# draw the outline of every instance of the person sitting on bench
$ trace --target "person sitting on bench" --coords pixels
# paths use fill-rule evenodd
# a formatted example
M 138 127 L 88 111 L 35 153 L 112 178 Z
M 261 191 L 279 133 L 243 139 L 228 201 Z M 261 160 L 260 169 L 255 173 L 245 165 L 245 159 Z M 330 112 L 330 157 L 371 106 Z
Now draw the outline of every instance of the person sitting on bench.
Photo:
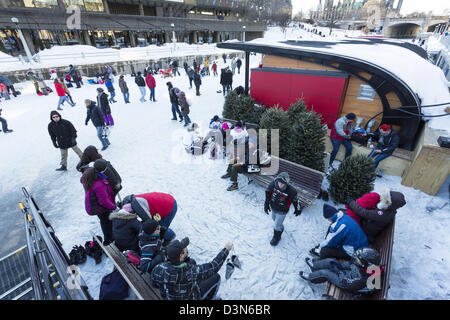
M 119 211 L 110 213 L 109 219 L 112 221 L 113 235 L 114 242 L 117 248 L 121 251 L 131 250 L 135 252 L 139 252 L 138 235 L 141 232 L 142 222 L 137 219 L 137 215 L 126 210 L 122 208 Z M 131 206 L 129 203 L 125 206 Z
M 340 261 L 334 258 L 316 259 L 305 258 L 306 263 L 312 271 L 310 273 L 302 271 L 299 272 L 300 277 L 313 283 L 322 283 L 327 281 L 344 290 L 354 294 L 370 294 L 379 290 L 376 279 L 373 283 L 368 279 L 372 275 L 381 276 L 382 271 L 380 265 L 381 258 L 379 253 L 375 250 L 368 247 L 357 249 L 351 261 Z
M 376 169 L 380 162 L 393 154 L 393 153 L 399 144 L 399 137 L 398 132 L 394 130 L 387 124 L 382 124 L 377 132 L 366 134 L 370 137 L 372 137 L 378 142 L 376 147 L 371 152 L 368 156 L 374 158 L 374 163 Z
M 162 240 L 165 234 L 166 228 L 160 226 L 157 221 L 152 219 L 147 219 L 142 225 L 142 229 L 138 236 L 139 240 L 140 256 L 140 260 L 139 269 L 143 272 L 151 272 L 155 266 L 165 261 L 165 256 L 162 250 Z
M 153 270 L 151 274 L 151 281 L 152 285 L 159 289 L 163 299 L 168 300 L 213 300 L 218 292 L 220 281 L 220 276 L 218 272 L 224 263 L 228 255 L 232 248 L 233 244 L 229 242 L 225 244 L 225 246 L 211 262 L 199 265 L 189 258 L 187 248 L 190 239 L 186 237 L 180 241 L 175 239 L 167 246 L 167 255 L 168 261 L 158 264 Z
M 387 187 L 382 190 L 380 196 L 380 200 L 376 207 L 367 209 L 360 205 L 359 199 L 356 201 L 352 200 L 348 203 L 348 207 L 357 215 L 361 218 L 361 226 L 368 238 L 369 242 L 373 242 L 375 237 L 388 225 L 394 220 L 397 210 L 405 205 L 406 203 L 404 195 L 400 192 L 392 191 Z M 368 196 L 366 195 L 362 197 Z
M 346 260 L 350 260 L 355 251 L 360 248 L 369 246 L 368 244 L 366 236 L 361 228 L 355 220 L 341 211 L 327 204 L 324 204 L 323 209 L 323 216 L 332 223 L 330 226 L 325 240 L 317 246 L 309 251 L 310 253 L 318 256 L 322 259 L 329 258 L 333 258 Z

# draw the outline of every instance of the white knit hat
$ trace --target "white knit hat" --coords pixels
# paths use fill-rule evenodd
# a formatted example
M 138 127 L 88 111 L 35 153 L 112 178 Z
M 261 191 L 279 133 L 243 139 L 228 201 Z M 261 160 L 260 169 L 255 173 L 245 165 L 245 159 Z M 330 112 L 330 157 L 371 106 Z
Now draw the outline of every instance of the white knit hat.
M 377 203 L 377 208 L 383 210 L 383 209 L 387 209 L 392 203 L 391 198 L 391 193 L 390 195 L 391 189 L 386 186 L 384 186 L 379 194 L 380 196 L 380 200 L 378 204 Z

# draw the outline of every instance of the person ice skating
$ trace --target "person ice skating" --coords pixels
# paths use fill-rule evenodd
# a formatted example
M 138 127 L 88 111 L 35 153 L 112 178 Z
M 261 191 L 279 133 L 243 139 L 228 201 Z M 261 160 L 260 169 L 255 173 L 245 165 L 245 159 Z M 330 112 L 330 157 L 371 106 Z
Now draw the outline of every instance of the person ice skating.
M 75 104 L 70 102 L 68 98 L 66 96 L 66 92 L 63 87 L 63 86 L 59 81 L 58 79 L 55 79 L 54 82 L 55 89 L 59 98 L 57 106 L 57 110 L 62 110 L 61 106 L 60 108 L 62 102 L 67 101 L 68 104 L 72 107 L 76 106 L 75 105 Z
M 79 74 L 77 70 L 76 70 L 72 64 L 70 64 L 69 67 L 69 71 L 67 73 L 71 78 L 73 82 L 75 82 L 77 88 L 80 88 L 81 86 L 79 80 Z
M 237 65 L 236 60 L 234 57 L 231 62 L 232 75 L 236 74 L 235 73 L 235 70 Z
M 190 239 L 186 237 L 180 241 L 176 240 L 172 241 L 167 247 L 167 253 L 168 261 L 158 264 L 153 270 L 151 274 L 151 282 L 155 287 L 159 288 L 162 298 L 166 300 L 211 300 L 215 299 L 220 283 L 220 276 L 218 272 L 224 263 L 233 246 L 229 241 L 225 246 L 211 262 L 199 265 L 197 265 L 193 259 L 189 258 L 187 248 Z
M 7 87 L 4 83 L 0 82 L 0 98 L 2 97 L 6 100 L 10 100 L 10 95 Z
M 156 81 L 152 74 L 151 70 L 146 76 L 145 81 L 150 90 L 150 96 L 149 100 L 152 101 L 156 102 L 155 97 L 155 93 Z
M 198 129 L 198 125 L 195 123 L 193 123 L 188 126 L 187 130 L 183 136 L 183 144 L 187 153 L 191 153 L 193 155 L 200 155 L 204 152 L 207 141 L 204 141 L 202 136 L 199 134 Z
M 159 224 L 167 229 L 164 236 L 164 240 L 170 241 L 175 238 L 175 232 L 169 227 L 176 215 L 178 206 L 174 197 L 170 194 L 157 192 L 151 192 L 149 193 L 127 195 L 122 202 L 124 209 L 130 212 L 134 212 L 144 221 L 149 219 L 153 219 L 159 222 Z M 130 204 L 130 207 L 125 205 Z
M 13 132 L 13 130 L 12 129 L 8 129 L 8 124 L 6 119 L 2 117 L 1 118 L 2 108 L 0 108 L 0 121 L 2 125 L 2 130 L 5 134 L 8 133 Z
M 121 251 L 131 250 L 134 252 L 139 252 L 139 241 L 138 236 L 141 230 L 142 222 L 137 219 L 137 215 L 135 213 L 131 213 L 123 209 L 110 213 L 109 218 L 112 222 L 112 233 L 115 245 Z
M 238 69 L 238 74 L 240 74 L 240 69 L 242 65 L 242 60 L 239 58 L 237 58 L 236 63 L 236 65 Z
M 85 125 L 88 125 L 89 120 L 91 120 L 97 132 L 97 135 L 103 146 L 102 151 L 108 148 L 110 144 L 109 139 L 103 135 L 103 130 L 105 126 L 105 117 L 101 109 L 94 102 L 89 99 L 85 99 L 85 103 L 87 110 L 87 116 L 85 121 Z
M 53 69 L 51 70 L 50 71 L 50 80 L 53 81 L 56 79 L 60 79 L 57 77 L 57 74 L 55 70 Z
M 33 84 L 35 88 L 37 96 L 38 95 L 48 95 L 48 93 L 45 89 L 42 93 L 40 90 L 40 83 L 39 85 L 40 78 L 33 72 L 31 68 L 29 68 L 27 72 L 27 76 Z
M 204 65 L 206 69 L 206 73 L 209 77 L 210 73 L 210 69 L 209 69 L 210 67 L 208 59 L 206 59 Z
M 12 82 L 8 77 L 4 75 L 0 75 L 0 82 L 6 85 L 8 92 L 11 91 L 12 95 L 15 97 L 20 94 L 20 92 L 15 90 L 14 86 Z
M 152 219 L 149 219 L 142 223 L 142 228 L 138 235 L 138 240 L 140 251 L 140 261 L 139 268 L 142 272 L 146 272 L 151 273 L 155 266 L 165 261 L 165 254 L 162 250 L 163 245 L 162 240 L 164 237 L 166 229 L 158 224 L 158 222 Z
M 380 200 L 377 205 L 371 208 L 364 208 L 363 203 L 361 200 L 368 196 L 366 195 L 355 201 L 353 200 L 349 201 L 348 206 L 355 214 L 359 216 L 361 220 L 360 224 L 362 229 L 367 236 L 369 242 L 373 242 L 378 234 L 386 228 L 394 219 L 398 209 L 402 207 L 406 204 L 405 197 L 401 192 L 393 191 L 386 187 L 381 192 L 379 196 Z
M 127 84 L 125 80 L 123 75 L 120 75 L 119 82 L 119 86 L 124 98 L 124 102 L 126 103 L 130 103 L 129 98 L 129 90 L 127 86 Z
M 189 81 L 189 85 L 190 85 L 189 89 L 193 88 L 192 87 L 192 83 L 195 71 L 194 73 L 194 70 L 190 67 L 188 65 L 187 72 L 187 73 Z
M 177 96 L 182 116 L 183 115 L 185 122 L 184 126 L 187 126 L 191 121 L 189 117 L 190 109 L 189 103 L 188 103 L 184 92 L 179 90 L 178 89 Z
M 173 116 L 174 117 L 170 120 L 177 120 L 177 118 L 176 114 L 178 114 L 181 123 L 183 121 L 183 117 L 179 108 L 178 103 L 178 97 L 176 93 L 178 90 L 177 88 L 174 88 L 171 82 L 167 82 L 166 84 L 168 88 L 169 96 L 171 104 L 171 108 Z
M 218 75 L 217 70 L 217 65 L 215 61 L 214 60 L 212 67 L 214 77 L 215 76 L 216 76 Z
M 107 87 L 108 91 L 110 94 L 109 102 L 112 103 L 114 103 L 118 101 L 114 100 L 115 94 L 115 89 L 113 85 L 113 83 L 109 77 L 108 73 L 106 76 L 105 74 L 105 86 Z
M 94 168 L 88 168 L 83 174 L 80 180 L 84 188 L 85 194 L 85 210 L 90 215 L 95 215 L 99 218 L 103 235 L 103 243 L 105 246 L 110 244 L 114 240 L 113 235 L 113 224 L 109 217 L 111 212 L 117 208 L 114 199 L 114 193 L 105 175 Z
M 355 251 L 360 248 L 366 247 L 369 245 L 365 234 L 361 228 L 355 220 L 341 211 L 325 203 L 323 207 L 323 216 L 331 222 L 331 224 L 325 240 L 317 246 L 309 251 L 311 253 L 320 256 L 321 259 L 329 258 L 333 258 L 345 260 L 350 260 Z
M 111 113 L 111 109 L 108 100 L 108 95 L 104 92 L 102 88 L 97 88 L 97 104 L 100 108 L 104 116 L 104 121 L 107 127 L 108 126 L 114 126 L 114 121 Z
M 227 93 L 228 92 L 232 90 L 232 80 L 233 82 L 232 74 L 231 70 L 227 67 L 228 68 L 222 69 L 220 84 L 221 83 L 223 87 L 223 95 L 225 96 Z
M 139 89 L 141 94 L 141 98 L 140 99 L 141 103 L 146 101 L 145 97 L 146 93 L 146 83 L 144 79 L 141 75 L 141 72 L 138 72 L 135 78 L 135 82 Z
M 175 76 L 177 75 L 177 72 L 180 77 L 180 74 L 178 70 L 178 61 L 176 59 L 172 61 L 172 65 L 174 77 Z
M 399 136 L 397 131 L 393 129 L 387 124 L 382 124 L 377 132 L 366 134 L 370 137 L 373 137 L 375 141 L 378 141 L 377 146 L 371 152 L 368 156 L 374 158 L 375 169 L 377 168 L 380 162 L 393 154 L 393 153 L 399 144 Z
M 271 246 L 276 246 L 279 242 L 284 229 L 283 223 L 290 208 L 293 203 L 295 216 L 299 216 L 302 210 L 299 202 L 297 198 L 297 192 L 290 184 L 290 178 L 287 172 L 281 172 L 268 186 L 265 192 L 265 199 L 264 210 L 267 215 L 271 210 L 272 214 L 272 219 L 274 222 L 274 232 L 273 237 L 270 242 Z
M 329 164 L 331 167 L 342 143 L 346 149 L 345 158 L 351 156 L 352 152 L 352 144 L 350 140 L 353 127 L 353 122 L 356 117 L 355 113 L 349 113 L 345 116 L 340 118 L 335 122 L 333 127 L 330 133 L 330 138 L 333 148 L 330 156 L 330 160 Z
M 75 103 L 72 98 L 69 90 L 67 86 L 65 81 L 61 78 L 60 77 L 59 81 L 61 84 L 64 90 L 66 95 L 70 101 L 71 103 L 75 105 Z M 64 101 L 61 103 L 64 104 Z
M 192 65 L 193 71 L 199 70 L 198 69 L 198 65 L 196 60 L 193 60 L 193 64 Z
M 112 67 L 110 65 L 106 65 L 105 68 L 106 70 L 105 74 L 105 78 L 107 75 L 113 84 L 114 82 L 114 73 Z
M 200 93 L 200 87 L 202 83 L 200 74 L 196 71 L 193 76 L 193 80 L 196 88 L 196 95 L 198 96 L 202 95 Z
M 68 149 L 70 148 L 79 156 L 80 160 L 83 152 L 78 148 L 76 140 L 77 137 L 76 130 L 71 122 L 67 120 L 61 118 L 61 116 L 56 110 L 52 110 L 50 114 L 50 122 L 48 125 L 48 131 L 51 139 L 55 148 L 59 148 L 61 152 L 61 157 L 60 168 L 56 169 L 56 171 L 67 171 L 67 163 Z
M 224 52 L 222 56 L 223 58 L 225 64 L 226 62 L 226 55 Z
M 375 250 L 369 247 L 365 247 L 357 250 L 350 261 L 340 261 L 334 258 L 318 259 L 314 259 L 306 258 L 305 260 L 311 272 L 300 271 L 299 274 L 301 278 L 314 283 L 322 283 L 328 281 L 332 283 L 336 286 L 352 294 L 370 294 L 380 290 L 374 286 L 368 286 L 370 276 L 371 276 L 375 270 L 376 276 L 381 277 L 383 271 L 380 265 L 381 261 L 380 254 Z

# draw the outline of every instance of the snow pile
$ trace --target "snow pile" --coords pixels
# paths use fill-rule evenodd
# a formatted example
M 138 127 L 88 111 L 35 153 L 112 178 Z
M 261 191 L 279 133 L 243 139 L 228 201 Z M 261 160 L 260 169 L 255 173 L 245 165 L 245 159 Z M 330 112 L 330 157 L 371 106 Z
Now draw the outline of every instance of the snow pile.
M 179 238 L 190 236 L 191 243 L 188 248 L 191 256 L 201 263 L 211 261 L 227 241 L 233 241 L 235 253 L 243 263 L 243 270 L 236 269 L 229 280 L 224 279 L 225 267 L 220 270 L 222 281 L 218 295 L 224 299 L 320 299 L 326 284 L 314 285 L 300 279 L 297 272 L 308 269 L 303 259 L 309 255 L 307 251 L 324 238 L 328 225 L 322 214 L 323 200 L 317 200 L 297 218 L 290 212 L 285 221 L 285 231 L 278 246 L 274 248 L 269 243 L 272 236 L 273 220 L 263 212 L 264 189 L 256 184 L 248 184 L 245 176 L 239 175 L 239 190 L 231 192 L 225 191 L 230 182 L 219 178 L 226 171 L 226 164 L 220 160 L 209 160 L 207 155 L 193 157 L 185 153 L 180 141 L 185 129 L 179 121 L 171 121 L 172 113 L 166 85 L 167 79 L 156 77 L 156 102 L 139 103 L 139 91 L 131 76 L 126 75 L 131 104 L 125 104 L 116 85 L 117 103 L 110 105 L 116 125 L 110 136 L 111 146 L 101 154 L 113 164 L 123 179 L 122 197 L 129 194 L 155 191 L 171 193 L 178 201 L 178 212 L 171 226 Z M 79 180 L 81 175 L 74 169 L 79 158 L 69 149 L 68 172 L 56 172 L 60 159 L 60 152 L 53 147 L 47 131 L 51 110 L 55 109 L 58 98 L 54 92 L 48 96 L 36 97 L 33 85 L 28 81 L 17 85 L 23 95 L 3 103 L 3 115 L 14 132 L 7 135 L 0 134 L 0 148 L 6 155 L 0 163 L 1 191 L 5 198 L 21 200 L 20 186 L 26 186 L 54 228 L 66 251 L 91 239 L 90 231 L 102 235 L 98 218 L 86 214 L 84 207 L 84 192 Z M 442 194 L 434 197 L 401 185 L 400 177 L 386 177 L 376 181 L 375 190 L 379 191 L 384 184 L 405 194 L 407 205 L 399 210 L 397 217 L 389 299 L 450 299 L 450 233 L 449 206 L 427 213 L 426 206 L 440 207 L 448 201 L 447 184 Z M 195 96 L 182 69 L 181 75 L 170 79 L 174 86 L 186 91 L 192 104 L 190 118 L 205 131 L 211 118 L 216 114 L 221 115 L 224 101 L 222 94 L 215 92 L 221 88 L 218 77 L 209 76 L 202 79 L 201 96 Z M 77 104 L 73 109 L 65 104 L 62 117 L 71 121 L 77 130 L 77 143 L 82 150 L 89 145 L 101 146 L 92 123 L 84 125 L 86 110 L 83 102 L 87 97 L 95 101 L 97 85 L 86 84 L 80 89 L 70 88 L 74 100 Z M 88 284 L 91 295 L 97 299 L 102 276 L 112 271 L 112 262 L 103 256 L 102 264 L 96 265 L 91 258 L 80 267 L 82 276 Z M 3 219 L 7 221 L 18 216 L 17 201 L 11 209 L 4 211 Z M 244 85 L 244 71 L 234 76 L 233 86 Z M 261 58 L 251 56 L 250 67 L 256 67 Z M 220 58 L 219 69 L 225 65 Z

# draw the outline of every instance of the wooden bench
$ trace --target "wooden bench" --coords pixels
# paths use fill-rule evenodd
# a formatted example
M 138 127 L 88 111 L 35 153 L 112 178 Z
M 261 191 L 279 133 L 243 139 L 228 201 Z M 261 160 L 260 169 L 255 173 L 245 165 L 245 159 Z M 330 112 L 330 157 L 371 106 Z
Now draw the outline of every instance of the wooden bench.
M 271 165 L 278 161 L 279 165 L 278 172 L 274 175 L 262 175 L 259 173 L 244 173 L 248 178 L 250 182 L 254 181 L 266 188 L 275 178 L 280 172 L 288 172 L 291 182 L 290 183 L 297 191 L 297 197 L 300 203 L 302 209 L 311 205 L 316 198 L 321 194 L 321 187 L 325 174 L 321 172 L 298 164 L 275 156 L 271 156 Z
M 381 290 L 371 295 L 365 295 L 355 296 L 337 287 L 333 284 L 329 282 L 327 284 L 326 290 L 323 296 L 330 299 L 341 300 L 363 299 L 366 300 L 386 300 L 388 292 L 390 286 L 389 282 L 392 254 L 394 238 L 395 218 L 394 221 L 385 228 L 377 237 L 371 247 L 375 249 L 380 253 L 381 259 L 382 274 L 381 277 Z
M 151 286 L 149 276 L 144 276 L 144 273 L 137 269 L 135 265 L 131 263 L 117 247 L 112 243 L 108 246 L 104 246 L 100 240 L 93 234 L 92 234 L 97 243 L 98 243 L 105 253 L 111 260 L 117 269 L 121 274 L 130 287 L 135 293 L 140 300 L 162 300 L 159 290 Z

